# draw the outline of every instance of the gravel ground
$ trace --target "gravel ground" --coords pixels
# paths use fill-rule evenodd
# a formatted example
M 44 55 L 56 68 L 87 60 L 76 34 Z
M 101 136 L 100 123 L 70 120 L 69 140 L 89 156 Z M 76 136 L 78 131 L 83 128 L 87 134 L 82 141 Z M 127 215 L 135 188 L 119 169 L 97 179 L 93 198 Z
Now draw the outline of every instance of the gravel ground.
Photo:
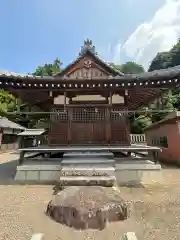
M 12 185 L 13 183 L 12 179 L 15 172 L 16 161 L 12 161 L 17 157 L 15 154 L 1 154 L 0 157 L 0 234 L 0 240 L 18 240 L 26 240 L 31 239 L 32 234 L 37 233 L 44 233 L 45 237 L 44 240 L 53 240 L 64 239 L 68 240 L 76 238 L 80 240 L 84 239 L 113 240 L 119 240 L 121 235 L 128 231 L 134 231 L 140 240 L 145 239 L 149 240 L 154 239 L 161 239 L 163 235 L 163 240 L 176 239 L 180 239 L 180 169 L 170 168 L 162 169 L 165 181 L 160 184 L 152 187 L 131 188 L 123 187 L 120 189 L 121 193 L 121 197 L 128 201 L 131 208 L 131 217 L 127 220 L 122 222 L 109 224 L 107 228 L 102 231 L 93 230 L 79 231 L 69 228 L 58 223 L 56 223 L 44 214 L 47 204 L 52 197 L 52 186 L 24 186 Z

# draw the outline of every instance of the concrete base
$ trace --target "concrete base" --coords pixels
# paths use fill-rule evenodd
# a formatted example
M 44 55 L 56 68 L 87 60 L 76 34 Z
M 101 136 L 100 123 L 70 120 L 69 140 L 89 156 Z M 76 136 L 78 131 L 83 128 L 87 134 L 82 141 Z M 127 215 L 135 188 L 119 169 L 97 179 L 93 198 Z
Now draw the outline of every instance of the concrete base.
M 24 183 L 34 182 L 39 183 L 51 183 L 58 182 L 62 179 L 64 182 L 65 178 L 69 179 L 68 181 L 72 180 L 72 178 L 77 179 L 77 181 L 87 178 L 92 177 L 100 178 L 104 178 L 103 182 L 107 176 L 108 180 L 110 176 L 113 178 L 112 183 L 115 175 L 117 185 L 122 185 L 131 183 L 136 184 L 150 184 L 157 183 L 162 181 L 161 166 L 150 161 L 135 160 L 133 161 L 125 161 L 118 163 L 116 163 L 115 168 L 115 173 L 113 167 L 101 165 L 101 167 L 97 167 L 97 165 L 93 168 L 87 165 L 86 164 L 86 169 L 82 166 L 78 165 L 71 168 L 73 166 L 62 166 L 60 162 L 54 161 L 56 162 L 32 161 L 26 162 L 25 165 L 18 166 L 15 178 L 16 181 L 20 181 Z
M 18 181 L 27 183 L 30 182 L 34 182 L 41 183 L 45 182 L 52 183 L 56 181 L 59 181 L 59 179 L 61 175 L 61 171 L 62 167 L 60 163 L 55 162 L 53 163 L 54 162 L 34 161 L 30 161 L 28 162 L 27 162 L 23 165 L 17 167 L 16 175 L 15 176 L 15 180 Z
M 154 164 L 153 162 L 146 160 L 147 161 L 138 160 L 136 161 L 125 161 L 116 164 L 115 171 L 116 181 L 117 185 L 130 184 L 148 184 L 159 183 L 162 181 L 161 166 L 160 164 Z

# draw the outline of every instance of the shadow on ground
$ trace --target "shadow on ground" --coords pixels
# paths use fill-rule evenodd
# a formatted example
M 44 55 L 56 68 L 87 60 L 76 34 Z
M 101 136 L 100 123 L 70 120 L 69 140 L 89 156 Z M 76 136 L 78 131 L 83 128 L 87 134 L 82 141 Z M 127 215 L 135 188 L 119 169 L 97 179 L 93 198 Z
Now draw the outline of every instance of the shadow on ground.
M 121 187 L 134 188 L 145 188 L 145 187 L 142 183 L 138 182 L 129 182 L 131 183 L 123 184 L 118 185 Z
M 174 164 L 170 163 L 160 163 L 163 170 L 164 169 L 180 169 L 180 165 L 178 164 L 172 163 Z
M 16 168 L 18 164 L 18 160 L 11 160 L 13 161 L 2 163 L 0 165 L 0 185 L 10 185 L 15 184 L 14 178 L 16 173 Z
M 18 156 L 19 154 L 19 152 L 15 151 L 11 152 L 9 154 Z

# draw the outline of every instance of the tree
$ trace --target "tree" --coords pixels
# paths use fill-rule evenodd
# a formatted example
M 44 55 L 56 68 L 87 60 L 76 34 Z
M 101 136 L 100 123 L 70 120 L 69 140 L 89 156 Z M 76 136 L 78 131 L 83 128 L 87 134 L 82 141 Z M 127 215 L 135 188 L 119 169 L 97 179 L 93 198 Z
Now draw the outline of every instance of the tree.
M 150 66 L 148 71 L 150 71 L 162 69 L 175 66 L 180 65 L 180 38 L 177 43 L 177 44 L 174 45 L 170 51 L 159 53 L 156 56 L 153 60 Z M 158 102 L 155 103 L 153 107 L 153 111 L 154 109 L 158 110 L 159 108 L 159 106 L 162 109 L 167 110 L 167 112 L 165 113 L 157 113 L 152 115 L 152 121 L 158 121 L 164 118 L 168 113 L 168 109 L 169 110 L 179 110 L 180 108 L 180 96 L 179 89 L 176 89 L 172 91 L 170 90 L 161 96 L 160 101 L 161 102 L 160 106 Z
M 180 38 L 177 43 L 177 44 L 174 45 L 170 51 L 158 53 L 154 59 L 152 61 L 148 71 L 158 70 L 160 69 L 164 69 L 169 67 L 173 67 L 179 65 L 180 65 Z
M 173 111 L 177 110 L 175 104 L 176 106 L 177 99 L 177 95 L 174 95 L 170 89 L 169 91 L 162 95 L 161 98 L 157 99 L 154 104 L 153 103 L 150 107 L 150 109 L 158 112 L 155 112 L 151 114 L 151 118 L 153 123 L 161 120 L 165 118 L 169 113 L 169 111 Z M 159 110 L 165 110 L 165 112 L 159 112 L 157 111 Z
M 40 76 L 52 76 L 52 75 L 61 71 L 62 62 L 57 58 L 56 58 L 54 62 L 51 64 L 46 64 L 43 66 L 38 66 L 33 74 L 33 75 Z
M 152 121 L 150 116 L 142 115 L 135 114 L 135 116 L 132 116 L 130 119 L 131 134 L 132 133 L 137 134 L 141 134 L 143 133 L 145 128 L 146 128 L 152 124 Z
M 130 117 L 129 120 L 130 120 L 130 124 L 131 132 L 135 134 L 140 134 L 144 132 L 142 131 L 152 123 L 150 118 L 148 115 L 148 117 L 141 114 L 135 114 L 135 115 Z M 136 74 L 145 72 L 144 67 L 134 62 L 128 62 L 121 65 L 117 65 L 113 63 L 110 63 L 111 66 L 117 70 L 125 74 Z
M 139 114 L 137 114 L 134 116 L 129 118 L 130 122 L 131 130 L 132 133 L 139 134 L 143 132 L 144 128 L 146 128 L 151 122 L 152 121 L 148 118 Z M 115 68 L 117 70 L 123 73 L 128 74 L 134 74 L 143 73 L 145 71 L 143 67 L 140 65 L 134 62 L 128 62 L 121 65 L 116 65 L 112 63 L 111 62 L 111 66 Z
M 3 90 L 0 90 L 0 111 L 1 113 L 5 113 L 9 111 L 13 111 L 16 110 L 17 106 L 16 105 L 16 98 L 11 94 Z
M 118 65 L 111 62 L 111 63 L 108 64 L 116 70 L 119 71 L 121 71 L 121 65 Z
M 117 65 L 113 63 L 110 63 L 111 66 L 117 70 L 123 73 L 128 74 L 136 74 L 141 73 L 145 71 L 143 67 L 143 66 L 140 65 L 134 62 L 128 62 L 126 63 L 125 63 L 121 65 Z
M 62 63 L 59 58 L 56 58 L 54 62 L 49 64 L 45 64 L 44 66 L 38 66 L 33 74 L 33 75 L 38 76 L 51 76 L 56 73 L 59 73 L 61 70 Z M 29 126 L 31 127 L 40 128 L 45 128 L 47 127 L 47 123 L 49 120 L 50 119 L 46 116 L 42 116 L 43 115 L 39 116 L 31 116 L 31 118 L 29 122 Z
M 143 66 L 140 65 L 134 62 L 128 62 L 126 63 L 121 65 L 121 72 L 125 73 L 126 74 L 134 74 L 143 73 L 145 71 L 143 67 Z

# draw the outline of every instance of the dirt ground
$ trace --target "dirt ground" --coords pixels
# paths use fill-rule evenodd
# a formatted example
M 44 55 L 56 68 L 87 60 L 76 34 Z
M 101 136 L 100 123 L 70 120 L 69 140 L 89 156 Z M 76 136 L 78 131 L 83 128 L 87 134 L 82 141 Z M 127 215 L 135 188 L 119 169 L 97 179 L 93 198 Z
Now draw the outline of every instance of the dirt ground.
M 52 186 L 20 186 L 14 184 L 13 179 L 15 172 L 17 154 L 4 153 L 0 155 L 0 240 L 29 240 L 34 233 L 44 233 L 44 240 L 56 240 L 60 239 L 64 240 L 77 239 L 119 240 L 121 235 L 128 231 L 134 231 L 140 240 L 145 239 L 161 239 L 165 240 L 176 239 L 180 239 L 180 169 L 167 167 L 162 170 L 164 181 L 158 185 L 135 188 L 121 187 L 120 192 L 121 197 L 129 202 L 131 211 L 131 215 L 129 219 L 122 222 L 109 224 L 103 231 L 92 230 L 80 231 L 75 230 L 54 222 L 43 213 L 47 204 L 52 197 Z

